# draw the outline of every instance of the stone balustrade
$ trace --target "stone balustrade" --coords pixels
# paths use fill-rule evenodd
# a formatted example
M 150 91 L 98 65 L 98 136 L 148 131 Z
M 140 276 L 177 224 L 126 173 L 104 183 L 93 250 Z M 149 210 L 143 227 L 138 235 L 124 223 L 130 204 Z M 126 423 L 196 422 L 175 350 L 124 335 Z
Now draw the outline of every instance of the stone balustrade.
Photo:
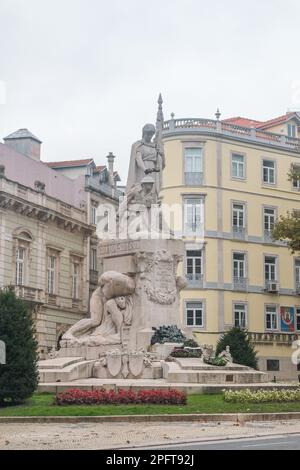
M 215 120 L 196 118 L 181 118 L 179 119 L 172 119 L 164 122 L 163 131 L 163 136 L 166 136 L 174 134 L 192 133 L 201 133 L 205 134 L 210 133 L 236 138 L 244 140 L 258 142 L 276 147 L 284 148 L 299 153 L 300 151 L 300 139 L 270 132 L 254 128 L 240 126 L 233 124 Z

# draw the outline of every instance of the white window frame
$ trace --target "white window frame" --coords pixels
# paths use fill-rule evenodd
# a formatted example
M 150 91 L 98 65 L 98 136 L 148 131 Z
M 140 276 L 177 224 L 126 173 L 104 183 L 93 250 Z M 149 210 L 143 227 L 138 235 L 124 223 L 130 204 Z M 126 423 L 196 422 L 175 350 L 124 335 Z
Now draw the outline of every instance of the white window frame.
M 202 300 L 187 300 L 185 304 L 185 322 L 187 327 L 194 328 L 204 328 L 204 308 L 205 310 L 204 301 Z M 197 311 L 201 311 L 201 324 L 196 324 L 196 315 Z M 193 320 L 193 324 L 188 324 L 188 311 L 191 311 L 192 313 Z
M 279 327 L 278 310 L 278 306 L 276 305 L 267 304 L 266 306 L 265 304 L 265 330 L 268 331 L 278 331 Z M 267 327 L 268 323 L 268 315 L 270 315 L 270 319 L 271 327 L 269 328 Z M 268 309 L 272 309 L 272 311 L 268 311 Z
M 287 125 L 287 129 L 288 137 L 293 138 L 297 138 L 297 128 L 296 124 L 292 123 L 288 123 Z
M 263 184 L 275 186 L 273 185 L 276 185 L 276 161 L 271 159 L 263 158 L 262 163 L 262 178 Z M 270 167 L 265 165 L 265 162 L 274 164 L 273 165 L 273 168 Z M 265 172 L 266 171 L 267 178 L 265 181 Z M 271 181 L 271 174 L 273 177 L 273 181 Z
M 296 191 L 299 191 L 300 189 L 300 178 L 296 179 L 292 179 L 292 189 Z M 297 170 L 300 170 L 300 164 L 298 163 L 293 163 L 292 166 L 292 171 L 295 168 L 297 168 Z
M 22 246 L 18 246 L 16 249 L 16 275 L 15 282 L 17 286 L 23 286 L 25 285 L 25 281 L 26 259 L 26 248 Z
M 246 329 L 248 324 L 247 305 L 247 304 L 243 302 L 239 302 L 235 301 L 233 305 L 233 323 L 235 327 L 239 327 L 243 329 Z M 241 326 L 242 322 L 242 315 L 244 315 L 244 326 Z M 237 326 L 236 318 L 236 314 L 237 312 L 239 317 L 238 320 L 238 324 Z
M 184 164 L 185 186 L 197 186 L 203 184 L 204 174 L 203 168 L 204 164 L 203 151 L 203 146 L 194 147 L 196 146 L 184 146 Z M 192 175 L 190 182 L 187 175 Z M 195 154 L 197 150 L 198 154 Z M 199 174 L 199 177 L 195 176 Z
M 234 228 L 241 229 L 245 229 L 245 217 L 246 209 L 245 204 L 241 202 L 242 203 L 236 202 L 232 202 L 232 227 Z M 234 224 L 235 214 L 236 212 L 237 225 Z M 242 213 L 242 224 L 240 224 L 240 216 Z M 241 206 L 241 208 L 235 208 L 235 206 Z
M 246 169 L 245 156 L 246 155 L 235 152 L 231 152 L 231 175 L 233 179 L 244 180 L 246 179 Z M 238 161 L 234 161 L 235 156 L 236 157 L 240 160 Z
M 246 255 L 245 253 L 237 252 L 233 252 L 232 258 L 233 266 L 233 275 L 234 279 L 245 279 L 246 277 Z M 243 257 L 242 261 L 240 258 L 239 260 L 235 259 L 235 257 L 236 255 L 241 256 Z M 243 276 L 240 276 L 241 268 L 242 266 Z M 238 275 L 234 275 L 237 271 Z
M 201 197 L 185 197 L 183 207 L 184 205 L 184 228 L 183 233 L 187 236 L 191 236 L 195 235 L 200 236 L 203 234 L 204 208 L 204 199 Z M 192 208 L 192 213 L 188 213 L 190 208 Z M 189 221 L 190 214 L 192 217 L 192 221 Z
M 278 261 L 277 257 L 274 255 L 264 255 L 264 278 L 265 282 L 277 282 L 278 280 L 278 271 L 277 267 Z M 274 258 L 275 262 L 273 263 L 268 262 L 267 264 L 266 260 L 268 258 Z M 273 275 L 272 268 L 273 266 L 274 268 L 274 273 Z M 267 270 L 268 272 L 268 277 L 270 278 L 267 278 Z M 268 270 L 267 268 L 268 266 Z
M 203 275 L 203 250 L 198 250 L 194 249 L 196 250 L 186 250 L 186 277 L 188 281 L 200 281 Z M 194 256 L 187 254 L 190 252 L 197 252 L 200 254 L 195 256 Z M 192 268 L 192 273 L 188 273 L 189 268 Z M 199 269 L 197 268 L 200 268 L 200 272 L 195 272 Z M 189 277 L 190 276 L 193 278 L 189 279 Z M 188 262 L 191 261 L 191 263 Z
M 271 207 L 263 207 L 263 218 L 264 232 L 272 232 L 273 229 L 276 221 L 277 216 L 276 213 L 276 209 Z M 274 215 L 268 214 L 267 215 L 267 211 L 272 211 Z M 268 228 L 266 228 L 266 220 L 268 223 Z M 271 223 L 271 220 L 273 216 L 273 223 Z

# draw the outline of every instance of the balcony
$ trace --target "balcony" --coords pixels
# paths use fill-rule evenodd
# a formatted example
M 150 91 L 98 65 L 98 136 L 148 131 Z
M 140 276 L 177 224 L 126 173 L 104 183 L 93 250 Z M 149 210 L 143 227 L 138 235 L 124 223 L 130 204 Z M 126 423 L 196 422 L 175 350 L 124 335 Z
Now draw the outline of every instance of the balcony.
M 203 288 L 203 274 L 198 274 L 192 273 L 194 274 L 189 274 L 187 273 L 186 275 L 187 287 L 194 288 Z
M 246 291 L 248 286 L 248 279 L 244 277 L 234 277 L 233 280 L 233 289 L 236 291 Z
M 300 152 L 300 139 L 287 136 L 249 127 L 244 127 L 216 120 L 199 118 L 182 118 L 180 119 L 172 119 L 164 122 L 163 131 L 163 136 L 191 134 L 204 135 L 210 134 L 211 135 L 221 137 L 226 137 L 242 141 L 271 146 L 275 148 L 284 149 L 298 153 Z
M 199 172 L 185 172 L 185 185 L 188 186 L 198 186 L 203 184 L 203 173 Z
M 286 345 L 290 346 L 293 342 L 294 341 L 298 340 L 298 335 L 296 334 L 273 332 L 262 333 L 252 332 L 248 332 L 248 336 L 250 339 L 254 344 L 265 345 L 272 345 L 277 344 Z
M 44 303 L 43 300 L 42 296 L 43 292 L 41 289 L 31 288 L 33 287 L 19 286 L 14 286 L 13 288 L 15 293 L 17 297 L 25 301 L 37 303 Z
M 234 226 L 232 228 L 232 238 L 234 239 L 241 240 L 245 240 L 246 231 L 244 227 L 240 227 Z

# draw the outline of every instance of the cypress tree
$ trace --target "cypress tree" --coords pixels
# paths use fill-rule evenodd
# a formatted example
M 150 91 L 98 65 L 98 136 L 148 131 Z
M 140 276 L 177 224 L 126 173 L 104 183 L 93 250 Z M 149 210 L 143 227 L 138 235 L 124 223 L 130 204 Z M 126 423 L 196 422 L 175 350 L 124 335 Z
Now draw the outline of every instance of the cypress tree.
M 0 365 L 0 405 L 21 402 L 32 395 L 36 388 L 38 383 L 37 354 L 37 342 L 35 338 L 35 330 L 30 309 L 28 305 L 16 297 L 12 290 L 7 289 L 0 291 L 0 340 L 4 341 L 6 348 L 6 365 Z
M 230 352 L 232 356 L 234 363 L 244 365 L 252 368 L 257 369 L 257 361 L 256 352 L 252 343 L 246 331 L 237 327 L 234 327 L 222 335 L 217 344 L 216 351 L 216 355 L 220 354 L 228 345 L 230 348 Z

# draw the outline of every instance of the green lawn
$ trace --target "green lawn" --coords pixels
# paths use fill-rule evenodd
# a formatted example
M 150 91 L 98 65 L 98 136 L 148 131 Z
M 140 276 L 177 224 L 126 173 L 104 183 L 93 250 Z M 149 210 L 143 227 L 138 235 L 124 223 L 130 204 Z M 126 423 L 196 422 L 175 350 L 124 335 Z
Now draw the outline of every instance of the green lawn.
M 188 404 L 185 406 L 149 405 L 113 405 L 91 406 L 79 406 L 75 405 L 69 406 L 55 406 L 53 403 L 54 399 L 54 395 L 48 394 L 36 394 L 23 405 L 0 408 L 0 416 L 86 416 L 150 414 L 188 414 L 211 413 L 233 413 L 237 412 L 241 413 L 252 412 L 291 412 L 296 411 L 300 412 L 300 402 L 296 403 L 290 403 L 250 404 L 246 405 L 242 404 L 234 404 L 225 402 L 222 395 L 192 395 L 188 397 Z

